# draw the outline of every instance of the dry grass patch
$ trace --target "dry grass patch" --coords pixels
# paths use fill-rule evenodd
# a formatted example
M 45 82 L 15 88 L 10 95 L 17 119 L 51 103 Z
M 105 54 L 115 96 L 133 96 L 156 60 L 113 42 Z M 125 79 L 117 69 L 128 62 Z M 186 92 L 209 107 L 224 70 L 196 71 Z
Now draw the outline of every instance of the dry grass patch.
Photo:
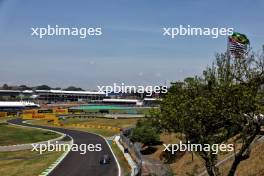
M 72 118 L 61 122 L 66 126 L 68 125 L 75 124 L 79 123 L 77 124 L 89 125 L 108 126 L 121 128 L 125 128 L 136 125 L 138 119 L 132 118 L 134 119 L 116 119 L 98 118 L 82 118 L 84 119 L 76 118 Z
M 260 143 L 260 144 L 255 145 L 252 149 L 250 157 L 246 160 L 242 161 L 238 167 L 236 174 L 238 176 L 263 176 L 264 174 L 264 162 L 263 164 L 264 158 L 264 143 Z M 223 176 L 227 175 L 227 169 L 228 171 L 233 161 L 233 159 L 231 159 L 225 163 L 224 164 L 219 166 L 219 169 Z

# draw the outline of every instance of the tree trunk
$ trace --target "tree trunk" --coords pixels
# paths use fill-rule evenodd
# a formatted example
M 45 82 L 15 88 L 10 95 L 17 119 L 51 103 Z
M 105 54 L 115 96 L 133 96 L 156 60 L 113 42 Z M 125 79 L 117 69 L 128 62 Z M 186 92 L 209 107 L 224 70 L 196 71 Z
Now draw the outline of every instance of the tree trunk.
M 219 175 L 218 172 L 218 168 L 214 165 L 216 165 L 215 161 L 212 162 L 209 158 L 207 159 L 206 160 L 206 164 L 205 162 L 206 166 L 207 172 L 209 176 L 215 176 Z
M 242 159 L 241 160 L 241 156 L 237 156 L 239 157 L 236 157 L 229 171 L 228 176 L 234 176 L 237 168 Z
M 257 134 L 259 134 L 260 130 L 260 126 L 258 124 L 254 127 L 256 128 L 253 134 L 247 139 L 246 140 L 239 152 L 235 155 L 235 159 L 229 171 L 228 176 L 234 176 L 238 166 L 239 166 L 240 162 L 247 159 L 248 158 L 249 158 L 250 153 L 250 149 L 251 145 L 255 138 L 256 138 Z

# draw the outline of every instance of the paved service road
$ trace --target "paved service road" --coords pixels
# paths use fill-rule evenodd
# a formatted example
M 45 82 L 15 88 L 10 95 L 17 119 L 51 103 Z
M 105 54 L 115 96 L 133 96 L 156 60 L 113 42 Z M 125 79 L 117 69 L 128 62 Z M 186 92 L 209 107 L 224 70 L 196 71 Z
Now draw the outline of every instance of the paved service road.
M 97 135 L 85 132 L 60 128 L 47 127 L 28 124 L 24 124 L 21 119 L 15 119 L 7 122 L 11 123 L 26 126 L 30 126 L 37 127 L 45 129 L 49 129 L 60 132 L 64 133 L 70 136 L 74 139 L 74 143 L 79 145 L 82 144 L 101 144 L 103 150 L 98 152 L 94 151 L 87 151 L 87 153 L 83 155 L 80 154 L 80 152 L 70 151 L 64 159 L 48 176 L 119 176 L 119 170 L 117 164 L 111 151 L 108 145 L 105 140 L 101 137 Z M 101 165 L 99 164 L 100 159 L 104 154 L 108 154 L 111 159 L 111 164 Z

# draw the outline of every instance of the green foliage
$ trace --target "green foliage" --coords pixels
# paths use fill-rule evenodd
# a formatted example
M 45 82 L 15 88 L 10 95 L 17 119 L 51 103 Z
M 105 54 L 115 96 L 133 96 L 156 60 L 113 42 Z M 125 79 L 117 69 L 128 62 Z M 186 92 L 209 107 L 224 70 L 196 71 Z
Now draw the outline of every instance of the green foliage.
M 260 125 L 257 118 L 261 109 L 261 100 L 263 97 L 263 90 L 261 94 L 260 88 L 264 81 L 264 61 L 263 54 L 260 58 L 253 55 L 248 58 L 232 59 L 227 54 L 220 54 L 216 56 L 216 61 L 212 66 L 207 68 L 201 77 L 191 77 L 187 78 L 182 82 L 177 82 L 173 83 L 168 93 L 161 104 L 160 113 L 158 113 L 150 120 L 159 128 L 171 132 L 178 132 L 182 133 L 186 136 L 186 140 L 190 140 L 194 144 L 218 144 L 223 142 L 235 135 L 241 137 L 243 142 L 241 151 L 238 153 L 230 171 L 230 175 L 233 175 L 238 165 L 248 154 L 250 145 L 256 136 L 260 131 Z M 207 152 L 197 152 L 205 161 L 207 169 L 209 175 L 218 175 L 215 165 L 217 162 L 217 155 Z
M 160 140 L 158 131 L 151 125 L 152 124 L 146 121 L 140 121 L 136 124 L 138 125 L 133 129 L 131 134 L 130 137 L 131 141 L 135 142 L 139 142 L 142 143 L 147 146 L 155 144 Z
M 6 84 L 5 83 L 2 87 L 3 90 L 10 90 L 10 87 Z
M 39 85 L 41 86 L 37 86 L 36 89 L 37 90 L 51 90 L 51 87 L 50 87 L 46 85 Z
M 78 87 L 70 86 L 67 88 L 63 90 L 70 91 L 83 91 L 83 89 Z

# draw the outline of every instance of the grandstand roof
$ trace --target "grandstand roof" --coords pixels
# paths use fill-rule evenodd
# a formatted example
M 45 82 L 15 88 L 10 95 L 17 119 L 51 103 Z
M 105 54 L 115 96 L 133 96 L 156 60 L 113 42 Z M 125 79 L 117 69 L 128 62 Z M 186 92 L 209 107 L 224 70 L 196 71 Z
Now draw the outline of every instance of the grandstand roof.
M 40 106 L 32 102 L 21 101 L 19 102 L 2 101 L 0 101 L 0 107 L 19 107 L 34 106 Z
M 135 99 L 103 99 L 103 102 L 127 102 L 136 103 L 140 101 L 136 99 Z
M 82 94 L 97 95 L 105 95 L 105 92 L 93 91 L 72 91 L 56 90 L 36 90 L 37 93 L 49 93 L 64 94 Z

